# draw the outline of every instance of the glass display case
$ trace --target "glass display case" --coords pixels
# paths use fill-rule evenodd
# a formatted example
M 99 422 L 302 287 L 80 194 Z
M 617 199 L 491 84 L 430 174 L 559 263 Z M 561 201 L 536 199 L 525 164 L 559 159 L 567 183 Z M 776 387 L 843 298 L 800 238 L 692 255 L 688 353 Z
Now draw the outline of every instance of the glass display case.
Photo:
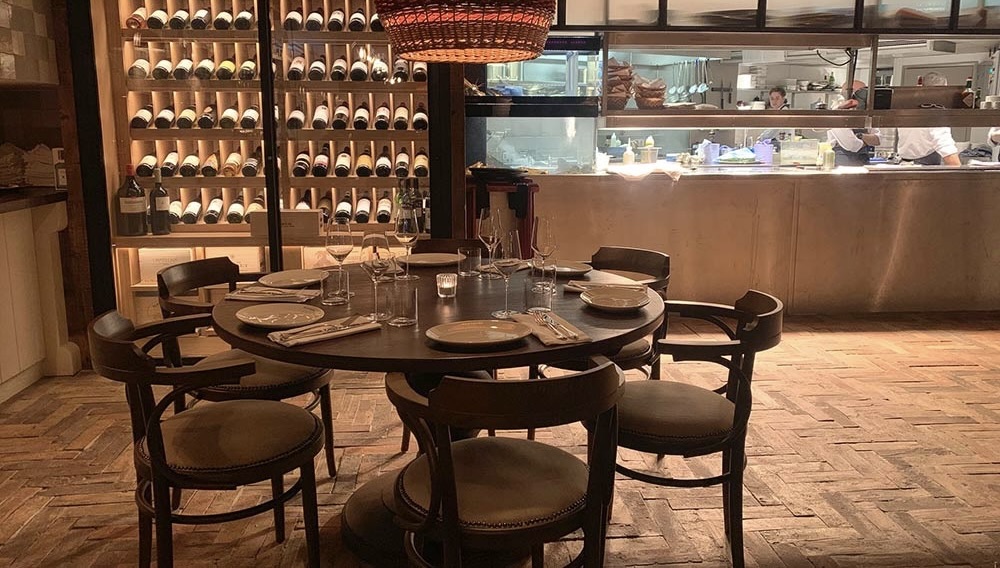
M 528 61 L 486 65 L 486 74 L 483 94 L 506 96 L 596 96 L 600 87 L 601 39 L 597 36 L 554 36 L 547 39 L 545 52 L 539 57 Z
M 593 173 L 597 119 L 592 117 L 468 117 L 466 121 L 467 137 L 467 164 L 481 163 L 491 167 L 518 168 L 529 168 L 550 173 Z

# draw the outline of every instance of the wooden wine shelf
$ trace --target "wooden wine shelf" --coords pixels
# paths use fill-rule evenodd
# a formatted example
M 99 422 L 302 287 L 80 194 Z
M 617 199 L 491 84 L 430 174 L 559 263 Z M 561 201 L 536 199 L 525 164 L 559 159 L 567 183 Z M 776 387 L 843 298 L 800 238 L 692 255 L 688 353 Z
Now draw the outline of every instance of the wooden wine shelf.
M 157 30 L 149 29 L 142 29 L 134 30 L 126 28 L 122 29 L 122 41 L 133 41 L 137 39 L 143 42 L 169 42 L 186 41 L 206 43 L 257 43 L 258 36 L 255 24 L 252 30 L 216 30 L 212 29 L 200 30 L 186 29 L 182 30 L 164 29 Z
M 384 177 L 373 176 L 369 177 L 360 177 L 356 176 L 340 177 L 333 176 L 323 177 L 305 176 L 307 177 L 292 177 L 282 184 L 294 188 L 345 188 L 349 187 L 358 188 L 393 189 L 398 187 L 398 180 L 407 178 L 398 178 L 394 176 Z M 429 178 L 417 178 L 422 180 L 427 180 Z M 426 181 L 420 185 L 427 185 Z
M 345 44 L 362 43 L 376 45 L 388 45 L 389 41 L 385 32 L 355 32 L 307 31 L 287 31 L 282 29 L 272 31 L 272 37 L 274 41 L 289 43 L 330 43 Z
M 213 79 L 204 80 L 196 79 L 179 80 L 175 79 L 126 79 L 126 86 L 129 91 L 138 92 L 201 92 L 207 94 L 214 92 L 247 92 L 260 93 L 260 80 L 243 81 L 235 79 L 231 80 Z
M 354 94 L 381 93 L 415 93 L 422 94 L 426 92 L 427 83 L 411 81 L 395 83 L 368 81 L 344 81 L 322 80 L 318 81 L 306 80 L 294 81 L 285 79 L 276 81 L 276 91 L 292 94 L 298 92 L 320 92 Z
M 237 189 L 261 189 L 265 187 L 265 180 L 264 176 L 254 177 L 233 176 L 235 177 L 217 176 L 213 177 L 197 176 L 187 177 L 175 176 L 162 179 L 163 187 L 170 189 L 220 189 L 224 188 Z M 140 182 L 144 185 L 152 185 L 152 177 L 139 177 Z
M 428 131 L 402 130 L 381 130 L 369 129 L 365 130 L 343 129 L 325 129 L 321 130 L 309 129 L 301 129 L 289 130 L 285 127 L 284 136 L 291 141 L 334 141 L 338 142 L 359 141 L 367 142 L 373 140 L 426 142 L 428 138 Z
M 191 225 L 175 225 L 186 229 L 166 235 L 124 236 L 115 236 L 112 240 L 113 246 L 121 248 L 165 248 L 214 247 L 267 247 L 267 238 L 250 236 L 250 224 L 240 224 L 229 227 L 224 223 L 209 225 L 199 223 Z M 352 222 L 350 226 L 353 233 L 360 235 L 389 232 L 393 230 L 392 223 L 358 223 Z M 324 246 L 324 239 L 321 234 L 314 237 L 283 237 L 283 246 Z M 213 230 L 217 228 L 231 228 L 235 230 Z
M 242 129 L 238 128 L 230 129 L 217 128 L 207 129 L 186 129 L 170 128 L 164 129 L 149 128 L 145 129 L 129 129 L 130 137 L 134 141 L 181 140 L 192 141 L 205 140 L 209 141 L 230 140 L 262 140 L 262 129 Z

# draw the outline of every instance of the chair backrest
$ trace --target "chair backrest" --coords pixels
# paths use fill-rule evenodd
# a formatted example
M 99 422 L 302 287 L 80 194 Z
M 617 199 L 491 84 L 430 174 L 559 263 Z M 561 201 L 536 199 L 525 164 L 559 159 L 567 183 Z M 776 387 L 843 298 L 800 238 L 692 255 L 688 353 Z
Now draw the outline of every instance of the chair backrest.
M 455 253 L 460 248 L 478 248 L 485 252 L 487 250 L 483 242 L 477 239 L 461 239 L 439 238 L 433 238 L 431 239 L 418 239 L 413 249 L 413 253 Z
M 777 298 L 766 293 L 751 289 L 741 298 L 733 304 L 738 311 L 755 316 L 747 321 L 741 321 L 737 329 L 737 338 L 748 347 L 748 351 L 757 352 L 770 349 L 778 345 L 781 340 L 783 321 L 783 303 Z
M 599 270 L 607 270 L 622 271 L 647 275 L 648 278 L 638 280 L 654 290 L 661 292 L 665 291 L 669 282 L 670 274 L 670 258 L 667 254 L 657 251 L 636 248 L 613 246 L 602 246 L 592 257 L 590 265 Z
M 193 292 L 203 287 L 224 284 L 228 284 L 230 292 L 234 290 L 239 276 L 239 266 L 226 257 L 218 257 L 181 263 L 160 270 L 157 275 L 157 283 L 160 307 L 164 317 L 211 312 L 211 306 L 206 303 L 187 300 L 177 300 L 179 296 Z
M 88 337 L 93 367 L 96 372 L 106 378 L 131 385 L 140 383 L 144 377 L 148 380 L 149 376 L 155 371 L 156 366 L 154 360 L 140 350 L 133 341 L 134 327 L 133 322 L 116 311 L 110 311 L 94 319 L 88 327 Z

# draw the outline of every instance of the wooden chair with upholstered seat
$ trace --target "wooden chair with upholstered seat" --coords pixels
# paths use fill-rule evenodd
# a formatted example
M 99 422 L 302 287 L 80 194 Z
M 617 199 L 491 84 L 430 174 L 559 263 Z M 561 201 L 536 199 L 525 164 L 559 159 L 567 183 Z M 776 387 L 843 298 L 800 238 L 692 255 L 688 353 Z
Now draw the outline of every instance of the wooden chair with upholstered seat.
M 400 373 L 389 374 L 385 380 L 388 396 L 419 441 L 422 453 L 401 470 L 395 485 L 396 520 L 407 532 L 404 544 L 412 565 L 428 566 L 422 544 L 425 540 L 441 544 L 444 567 L 461 566 L 463 549 L 481 551 L 531 550 L 534 567 L 542 566 L 543 545 L 582 528 L 584 532 L 583 549 L 572 565 L 597 567 L 603 564 L 606 529 L 614 478 L 616 406 L 624 376 L 616 366 L 603 358 L 590 370 L 560 377 L 513 381 L 484 381 L 447 376 L 425 396 L 417 392 Z M 482 437 L 453 441 L 454 429 L 514 429 L 550 427 L 580 420 L 592 420 L 589 464 L 559 448 L 531 440 L 503 437 Z
M 305 409 L 274 400 L 238 400 L 202 405 L 164 418 L 176 399 L 198 389 L 236 383 L 255 372 L 253 360 L 204 362 L 196 366 L 160 367 L 147 353 L 166 339 L 189 333 L 197 327 L 210 324 L 210 316 L 202 315 L 173 318 L 138 327 L 114 310 L 96 318 L 87 328 L 94 370 L 106 378 L 123 383 L 131 416 L 137 484 L 136 495 L 139 517 L 140 566 L 148 567 L 151 561 L 152 531 L 155 519 L 158 568 L 169 568 L 173 563 L 172 525 L 216 523 L 246 518 L 272 509 L 277 542 L 285 539 L 284 503 L 301 491 L 309 566 L 319 567 L 319 535 L 314 466 L 314 459 L 323 446 L 323 426 L 319 419 Z M 273 499 L 238 511 L 205 515 L 176 514 L 170 500 L 171 488 L 223 490 L 265 481 L 270 481 Z M 283 476 L 298 468 L 300 477 L 288 491 L 284 491 Z M 156 384 L 174 388 L 157 402 L 153 388 Z M 135 342 L 147 340 L 141 348 Z
M 721 341 L 664 339 L 659 342 L 659 351 L 677 361 L 702 361 L 717 364 L 726 369 L 726 383 L 714 390 L 685 383 L 663 380 L 627 381 L 619 405 L 618 446 L 650 454 L 692 457 L 722 453 L 721 474 L 703 478 L 671 478 L 654 472 L 638 471 L 618 463 L 616 470 L 629 477 L 657 485 L 681 487 L 700 487 L 722 484 L 725 531 L 730 547 L 733 565 L 738 568 L 744 566 L 742 520 L 743 472 L 746 464 L 745 442 L 752 401 L 751 384 L 756 353 L 779 345 L 782 331 L 783 305 L 777 298 L 751 289 L 732 306 L 676 301 L 667 302 L 666 309 L 669 314 L 705 321 L 720 329 L 727 337 Z
M 308 367 L 271 360 L 236 349 L 207 356 L 199 364 L 211 365 L 231 361 L 251 359 L 256 363 L 256 372 L 244 377 L 236 384 L 223 384 L 197 389 L 190 394 L 197 399 L 215 402 L 240 399 L 282 400 L 308 394 L 314 395 L 306 407 L 309 411 L 319 405 L 324 427 L 326 460 L 329 476 L 336 477 L 336 467 L 330 382 L 333 372 L 328 369 Z M 162 269 L 157 275 L 159 302 L 164 318 L 196 314 L 210 314 L 214 304 L 202 300 L 195 294 L 202 288 L 222 285 L 233 291 L 239 281 L 256 280 L 259 275 L 241 275 L 238 266 L 226 257 L 220 257 L 182 263 Z M 178 355 L 179 347 L 175 339 L 165 342 L 163 349 L 165 357 L 174 365 L 183 364 Z M 178 404 L 183 406 L 183 399 L 179 399 Z

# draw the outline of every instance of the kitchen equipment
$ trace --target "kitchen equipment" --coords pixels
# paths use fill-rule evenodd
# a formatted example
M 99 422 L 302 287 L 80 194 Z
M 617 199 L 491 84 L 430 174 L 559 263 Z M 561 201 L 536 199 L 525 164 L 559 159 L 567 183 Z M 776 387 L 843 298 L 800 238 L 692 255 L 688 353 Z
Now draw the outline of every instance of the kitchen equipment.
M 702 63 L 702 75 L 701 82 L 698 86 L 697 93 L 706 93 L 709 89 L 709 83 L 708 70 L 709 60 L 706 58 Z
M 688 89 L 688 94 L 694 94 L 698 92 L 700 72 L 700 59 L 695 59 L 693 62 L 693 70 L 691 84 Z

